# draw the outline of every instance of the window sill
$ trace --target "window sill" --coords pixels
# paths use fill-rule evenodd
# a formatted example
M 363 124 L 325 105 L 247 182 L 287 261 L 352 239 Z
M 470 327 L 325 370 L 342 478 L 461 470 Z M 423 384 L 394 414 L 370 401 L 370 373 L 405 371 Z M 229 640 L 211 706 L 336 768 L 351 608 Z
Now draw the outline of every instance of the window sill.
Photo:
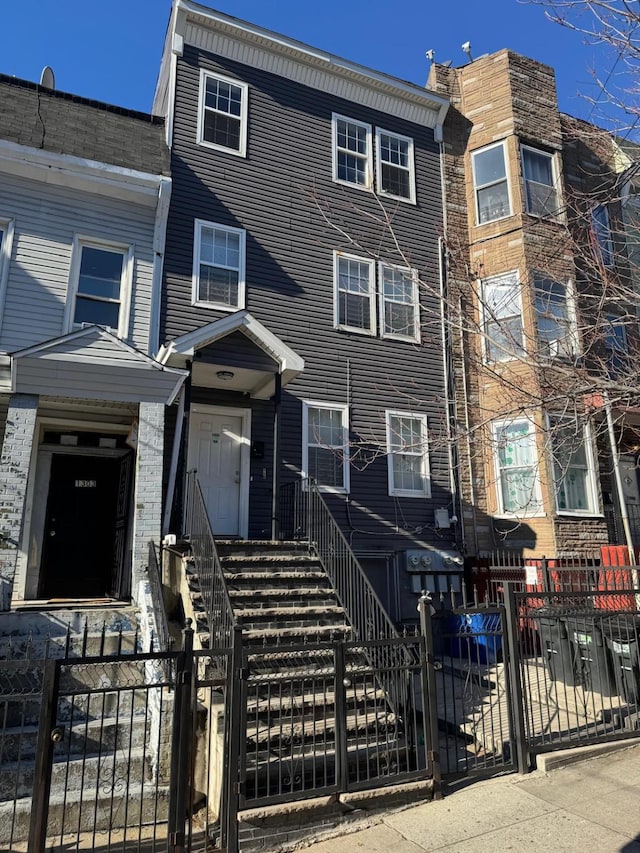
M 192 306 L 195 307 L 221 311 L 228 313 L 233 313 L 242 310 L 244 306 L 230 306 L 225 304 L 213 303 L 198 301 L 192 301 Z
M 349 187 L 361 191 L 367 192 L 373 194 L 373 184 L 361 184 L 345 180 L 335 177 L 334 176 L 332 182 L 340 186 Z
M 394 195 L 386 192 L 382 190 L 378 190 L 377 194 L 380 198 L 403 202 L 403 203 L 410 204 L 415 206 L 417 202 L 414 196 L 406 197 Z
M 382 340 L 391 340 L 398 341 L 406 343 L 421 344 L 421 340 L 420 337 L 414 337 L 385 333 L 380 336 Z
M 601 520 L 605 518 L 605 516 L 602 512 L 595 511 L 563 510 L 556 510 L 556 516 L 564 518 L 590 519 Z
M 419 492 L 410 491 L 394 490 L 390 490 L 388 493 L 390 497 L 408 498 L 427 499 L 431 498 L 431 491 Z
M 513 521 L 518 521 L 520 522 L 526 519 L 543 518 L 547 517 L 547 512 L 532 512 L 524 511 L 521 513 L 497 513 L 492 516 L 495 519 Z
M 352 327 L 347 326 L 343 325 L 337 325 L 333 327 L 337 331 L 346 333 L 350 334 L 354 334 L 361 335 L 373 338 L 377 337 L 377 334 L 375 330 L 370 330 L 362 328 Z
M 510 212 L 502 216 L 491 219 L 484 222 L 476 222 L 474 226 L 476 228 L 483 228 L 494 224 L 497 222 L 501 222 L 507 219 L 514 217 L 516 213 Z

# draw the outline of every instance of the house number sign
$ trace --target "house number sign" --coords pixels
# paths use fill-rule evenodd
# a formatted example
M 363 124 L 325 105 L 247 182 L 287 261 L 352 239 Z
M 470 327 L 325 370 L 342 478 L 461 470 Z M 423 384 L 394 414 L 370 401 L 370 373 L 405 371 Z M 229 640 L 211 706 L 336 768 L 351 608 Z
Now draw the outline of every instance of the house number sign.
M 97 480 L 92 480 L 77 479 L 75 482 L 75 488 L 97 488 Z

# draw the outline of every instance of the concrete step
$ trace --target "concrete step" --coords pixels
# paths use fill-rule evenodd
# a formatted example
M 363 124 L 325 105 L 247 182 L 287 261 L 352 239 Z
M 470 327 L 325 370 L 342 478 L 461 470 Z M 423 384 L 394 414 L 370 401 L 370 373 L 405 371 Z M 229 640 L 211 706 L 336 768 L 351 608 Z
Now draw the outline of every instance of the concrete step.
M 352 630 L 350 626 L 342 624 L 328 625 L 318 625 L 314 624 L 309 626 L 289 627 L 283 628 L 271 627 L 243 629 L 243 635 L 248 642 L 258 645 L 271 645 L 279 642 L 299 643 L 329 640 L 333 638 L 340 639 L 349 639 Z
M 268 584 L 270 588 L 275 586 L 284 587 L 291 583 L 290 588 L 297 588 L 301 582 L 308 582 L 315 581 L 317 586 L 324 580 L 329 587 L 329 581 L 324 572 L 320 570 L 299 571 L 292 569 L 284 571 L 275 571 L 270 573 L 262 571 L 225 572 L 225 579 L 228 584 L 236 587 L 240 584 L 244 585 L 249 583 L 260 584 Z
M 335 717 L 309 714 L 304 716 L 283 717 L 272 725 L 260 727 L 258 733 L 247 731 L 247 738 L 251 744 L 261 745 L 270 751 L 284 746 L 316 744 L 321 744 L 325 741 L 333 742 L 337 723 Z M 353 738 L 367 733 L 376 735 L 376 739 L 382 739 L 386 744 L 389 736 L 394 737 L 397 727 L 397 717 L 386 709 L 373 713 L 363 714 L 351 713 L 340 719 L 340 723 L 344 722 L 344 733 L 347 738 Z M 248 751 L 253 755 L 253 746 Z
M 299 541 L 249 540 L 242 541 L 236 540 L 224 540 L 216 539 L 216 549 L 220 558 L 231 556 L 236 556 L 240 557 L 247 556 L 276 554 L 281 555 L 309 555 L 309 549 L 308 544 Z
M 256 697 L 247 701 L 246 706 L 248 715 L 252 717 L 267 718 L 287 711 L 296 712 L 320 706 L 332 709 L 335 705 L 335 694 L 333 689 L 323 690 L 320 695 L 312 690 L 305 689 L 301 692 L 291 691 L 284 695 L 277 695 L 277 708 L 273 697 Z M 346 696 L 347 706 L 352 705 L 364 706 L 385 700 L 385 692 L 380 689 L 371 689 L 357 688 L 347 691 Z M 322 703 L 318 702 L 321 697 Z
M 322 568 L 321 562 L 315 556 L 296 554 L 283 554 L 275 553 L 271 555 L 257 554 L 245 556 L 228 556 L 221 559 L 221 566 L 225 572 L 245 569 L 254 571 L 259 569 L 267 571 L 280 567 L 298 567 L 302 570 L 309 568 Z

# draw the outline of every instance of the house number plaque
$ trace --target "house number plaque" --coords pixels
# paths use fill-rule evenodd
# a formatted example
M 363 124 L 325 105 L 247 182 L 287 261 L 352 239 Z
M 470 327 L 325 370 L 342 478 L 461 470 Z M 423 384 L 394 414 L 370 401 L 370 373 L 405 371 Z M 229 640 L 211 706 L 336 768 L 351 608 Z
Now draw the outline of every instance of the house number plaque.
M 75 482 L 75 488 L 97 488 L 97 480 L 92 480 L 77 479 Z

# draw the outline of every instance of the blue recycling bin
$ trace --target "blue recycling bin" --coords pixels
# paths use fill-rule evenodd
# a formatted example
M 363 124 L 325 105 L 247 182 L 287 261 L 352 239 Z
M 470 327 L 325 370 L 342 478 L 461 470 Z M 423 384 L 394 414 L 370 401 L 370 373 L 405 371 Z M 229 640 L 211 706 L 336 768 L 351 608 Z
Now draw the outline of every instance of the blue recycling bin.
M 502 660 L 502 631 L 500 614 L 494 613 L 472 613 L 452 616 L 448 622 L 447 628 L 450 632 L 449 645 L 451 656 L 466 660 L 471 663 L 482 664 L 493 664 Z

